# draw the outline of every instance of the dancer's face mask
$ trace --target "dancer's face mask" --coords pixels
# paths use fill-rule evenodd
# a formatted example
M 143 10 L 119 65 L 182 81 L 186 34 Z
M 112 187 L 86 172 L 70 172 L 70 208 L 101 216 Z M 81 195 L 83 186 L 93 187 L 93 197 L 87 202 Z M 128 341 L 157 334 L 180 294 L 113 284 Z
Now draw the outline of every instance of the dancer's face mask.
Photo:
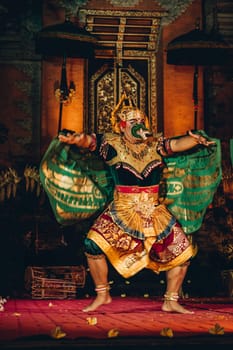
M 131 139 L 137 139 L 137 141 L 141 141 L 146 140 L 149 135 L 150 135 L 150 131 L 147 129 L 145 125 L 146 121 L 144 114 L 139 111 L 141 110 L 133 110 L 128 113 L 127 114 L 124 122 L 123 123 L 124 125 L 123 132 L 126 138 L 130 140 Z

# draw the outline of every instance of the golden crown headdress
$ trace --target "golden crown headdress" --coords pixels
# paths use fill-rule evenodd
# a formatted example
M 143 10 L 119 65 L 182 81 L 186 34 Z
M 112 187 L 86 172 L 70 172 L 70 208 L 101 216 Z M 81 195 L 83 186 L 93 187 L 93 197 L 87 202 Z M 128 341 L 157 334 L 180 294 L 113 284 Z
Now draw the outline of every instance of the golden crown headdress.
M 142 111 L 138 108 L 134 106 L 131 96 L 127 96 L 127 95 L 124 91 L 118 103 L 112 111 L 111 113 L 111 117 L 110 119 L 113 131 L 117 133 L 120 133 L 120 122 L 124 122 L 130 119 L 132 119 L 132 113 L 135 111 L 139 112 L 144 116 L 145 120 L 145 125 L 149 130 L 149 123 L 148 118 L 143 111 Z

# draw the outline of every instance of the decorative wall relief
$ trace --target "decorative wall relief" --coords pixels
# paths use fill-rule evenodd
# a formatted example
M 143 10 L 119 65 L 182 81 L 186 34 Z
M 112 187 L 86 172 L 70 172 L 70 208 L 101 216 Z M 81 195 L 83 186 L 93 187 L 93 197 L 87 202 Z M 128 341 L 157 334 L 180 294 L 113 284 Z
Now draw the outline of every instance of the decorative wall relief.
M 99 133 L 107 132 L 111 131 L 111 127 L 110 120 L 111 112 L 114 107 L 114 86 L 115 88 L 114 79 L 114 71 L 106 65 L 103 65 L 91 78 L 90 99 L 91 111 L 90 129 Z
M 181 15 L 194 0 L 154 0 L 150 0 L 150 4 L 151 8 L 155 7 L 159 5 L 164 9 L 167 13 L 163 20 L 163 24 L 169 24 Z M 78 14 L 79 7 L 80 8 L 86 7 L 90 1 L 84 0 L 51 0 L 51 3 L 61 7 L 65 8 L 67 14 L 74 16 Z M 134 10 L 142 5 L 143 1 L 141 0 L 110 0 L 105 2 L 109 4 L 109 8 L 120 8 L 120 7 L 129 9 L 130 7 Z M 144 0 L 145 4 L 149 0 Z

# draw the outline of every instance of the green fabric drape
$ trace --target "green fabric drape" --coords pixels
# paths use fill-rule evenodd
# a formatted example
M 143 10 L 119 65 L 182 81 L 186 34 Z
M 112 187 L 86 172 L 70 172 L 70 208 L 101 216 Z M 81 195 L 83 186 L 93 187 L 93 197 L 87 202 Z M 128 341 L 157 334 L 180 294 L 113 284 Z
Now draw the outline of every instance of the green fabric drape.
M 188 234 L 198 230 L 202 223 L 207 207 L 211 204 L 213 197 L 222 178 L 221 157 L 221 147 L 220 140 L 216 139 L 211 139 L 202 131 L 198 131 L 204 136 L 211 140 L 215 141 L 215 145 L 209 146 L 210 147 L 199 146 L 191 152 L 173 157 L 166 158 L 165 160 L 167 168 L 165 173 L 168 204 L 169 210 L 173 213 L 180 222 L 185 232 Z
M 87 219 L 102 212 L 112 199 L 113 193 L 113 180 L 104 163 L 98 156 L 91 152 L 80 149 L 76 147 L 61 143 L 58 138 L 54 138 L 51 143 L 42 160 L 39 168 L 41 182 L 47 194 L 55 216 L 58 222 L 65 225 L 71 224 L 83 219 Z M 180 222 L 186 234 L 190 234 L 198 230 L 202 223 L 207 207 L 211 204 L 213 197 L 222 178 L 221 159 L 221 149 L 220 140 L 216 139 L 210 139 L 215 141 L 214 145 L 207 147 L 199 145 L 194 149 L 188 152 L 165 158 L 166 168 L 164 175 L 163 184 L 165 181 L 166 198 L 168 202 L 168 208 L 172 213 Z M 209 138 L 202 130 L 198 132 Z
M 103 162 L 93 153 L 89 151 L 80 149 L 60 142 L 58 138 L 54 138 L 48 148 L 41 162 L 39 170 L 41 182 L 47 194 L 56 219 L 60 223 L 64 225 L 72 224 L 80 220 L 87 219 L 104 209 L 109 200 L 111 200 L 113 192 L 111 178 Z

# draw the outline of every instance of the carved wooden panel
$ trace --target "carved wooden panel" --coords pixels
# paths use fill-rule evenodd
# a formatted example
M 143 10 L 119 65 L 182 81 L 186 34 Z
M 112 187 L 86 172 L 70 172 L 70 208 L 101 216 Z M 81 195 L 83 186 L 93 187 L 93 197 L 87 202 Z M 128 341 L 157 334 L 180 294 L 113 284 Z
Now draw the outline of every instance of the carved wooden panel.
M 135 105 L 143 110 L 148 116 L 150 120 L 153 133 L 157 131 L 157 52 L 159 44 L 160 23 L 162 12 L 139 11 L 87 10 L 82 9 L 80 14 L 86 18 L 86 28 L 94 35 L 98 35 L 98 46 L 95 51 L 95 60 L 89 64 L 88 101 L 88 105 L 89 115 L 86 127 L 91 131 L 103 133 L 111 130 L 110 118 L 112 110 L 119 100 L 123 91 L 129 93 Z
M 90 113 L 90 118 L 89 129 L 98 133 L 102 133 L 111 131 L 111 126 L 110 119 L 111 113 L 114 107 L 118 102 L 124 90 L 129 95 L 130 95 L 134 105 L 139 107 L 148 114 L 146 90 L 148 78 L 147 79 L 147 74 L 142 75 L 137 65 L 132 66 L 130 61 L 125 61 L 121 67 L 105 63 L 96 71 L 92 75 L 90 79 L 90 95 L 89 99 Z M 141 63 L 143 68 L 147 69 L 147 60 Z

